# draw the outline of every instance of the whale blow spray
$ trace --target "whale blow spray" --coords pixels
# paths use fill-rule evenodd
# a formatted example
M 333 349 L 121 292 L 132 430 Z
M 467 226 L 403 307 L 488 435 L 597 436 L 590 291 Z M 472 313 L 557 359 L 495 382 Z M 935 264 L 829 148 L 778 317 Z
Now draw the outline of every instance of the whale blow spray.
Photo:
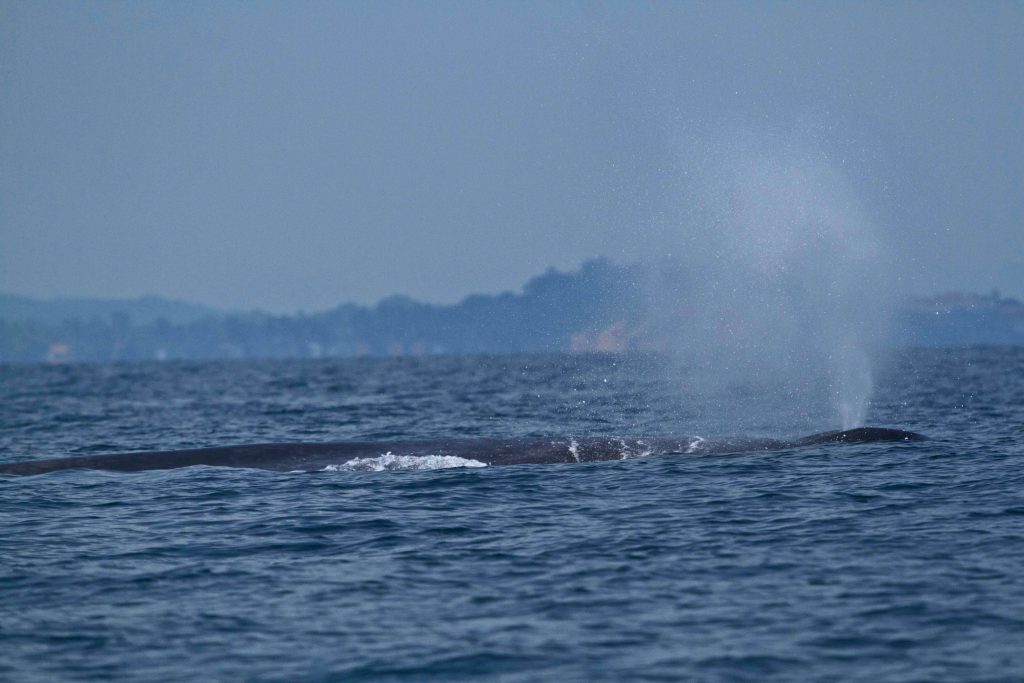
M 695 365 L 704 377 L 739 385 L 754 383 L 770 388 L 763 403 L 767 412 L 798 411 L 812 421 L 827 404 L 843 429 L 863 425 L 873 386 L 872 360 L 891 318 L 891 265 L 876 228 L 856 200 L 841 161 L 817 149 L 771 138 L 733 135 L 727 143 L 688 145 L 682 177 L 682 206 L 665 215 L 669 246 L 686 279 L 676 290 L 659 288 L 657 307 L 676 320 L 672 337 L 680 358 Z

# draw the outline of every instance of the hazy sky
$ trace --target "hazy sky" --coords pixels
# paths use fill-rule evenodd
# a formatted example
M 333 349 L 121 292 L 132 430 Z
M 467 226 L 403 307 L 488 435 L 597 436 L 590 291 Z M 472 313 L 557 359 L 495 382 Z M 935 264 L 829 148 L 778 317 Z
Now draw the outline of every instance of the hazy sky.
M 1023 3 L 656 3 L 54 2 L 0 2 L 0 290 L 38 296 L 166 296 L 228 307 L 317 310 L 345 301 L 370 302 L 397 292 L 428 301 L 451 302 L 471 293 L 513 289 L 549 266 L 568 268 L 599 254 L 624 262 L 670 250 L 673 231 L 699 236 L 708 226 L 684 225 L 679 205 L 699 201 L 686 178 L 702 173 L 699 149 L 737 136 L 819 151 L 853 186 L 857 204 L 896 253 L 904 285 L 914 292 L 966 289 L 1024 296 L 1024 14 Z

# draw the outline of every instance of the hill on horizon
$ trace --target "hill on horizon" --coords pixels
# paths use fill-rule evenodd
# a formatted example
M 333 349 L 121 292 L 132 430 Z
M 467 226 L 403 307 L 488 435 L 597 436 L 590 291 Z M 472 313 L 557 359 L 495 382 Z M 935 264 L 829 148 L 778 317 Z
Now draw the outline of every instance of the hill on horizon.
M 95 318 L 110 319 L 114 316 L 129 316 L 131 324 L 142 325 L 152 324 L 161 318 L 173 324 L 189 323 L 205 318 L 223 316 L 226 312 L 208 306 L 150 295 L 131 299 L 115 299 L 80 297 L 60 297 L 45 299 L 0 292 L 0 322 L 25 322 L 30 321 L 41 324 L 56 325 L 70 319 L 89 320 Z
M 686 295 L 690 273 L 678 266 L 617 265 L 605 259 L 593 259 L 567 274 L 551 269 L 531 279 L 517 292 L 469 296 L 454 305 L 425 304 L 406 296 L 391 296 L 370 307 L 348 303 L 321 312 L 277 315 L 255 311 L 235 312 L 151 296 L 134 299 L 57 299 L 44 301 L 0 293 L 0 362 L 47 362 L 164 359 L 285 358 L 536 352 L 593 352 L 660 351 L 669 348 L 678 332 L 671 321 L 701 315 L 700 303 Z M 899 307 L 892 344 L 913 346 L 950 346 L 970 344 L 1024 344 L 1024 303 L 993 293 L 989 295 L 954 293 L 904 300 Z M 650 295 L 660 287 L 671 295 L 657 300 Z

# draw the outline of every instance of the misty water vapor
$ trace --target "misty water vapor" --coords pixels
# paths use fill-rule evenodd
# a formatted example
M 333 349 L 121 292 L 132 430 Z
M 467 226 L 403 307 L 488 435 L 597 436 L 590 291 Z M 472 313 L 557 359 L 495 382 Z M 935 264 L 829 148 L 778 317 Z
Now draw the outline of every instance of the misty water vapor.
M 671 346 L 695 370 L 692 390 L 710 395 L 724 390 L 762 396 L 761 418 L 787 413 L 810 422 L 834 418 L 843 429 L 863 425 L 873 385 L 873 360 L 892 315 L 891 263 L 879 230 L 859 205 L 841 161 L 812 146 L 736 135 L 727 142 L 706 142 L 686 148 L 677 207 L 666 214 L 667 244 L 686 279 L 678 290 L 654 287 L 655 308 L 669 319 Z M 765 424 L 786 421 L 764 419 Z

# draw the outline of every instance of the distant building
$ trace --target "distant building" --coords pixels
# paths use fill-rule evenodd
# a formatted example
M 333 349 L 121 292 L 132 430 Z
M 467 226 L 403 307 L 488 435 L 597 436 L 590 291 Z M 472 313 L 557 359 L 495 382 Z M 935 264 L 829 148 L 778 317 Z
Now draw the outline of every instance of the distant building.
M 50 344 L 46 359 L 51 364 L 60 364 L 72 360 L 71 349 L 70 344 L 59 342 Z

